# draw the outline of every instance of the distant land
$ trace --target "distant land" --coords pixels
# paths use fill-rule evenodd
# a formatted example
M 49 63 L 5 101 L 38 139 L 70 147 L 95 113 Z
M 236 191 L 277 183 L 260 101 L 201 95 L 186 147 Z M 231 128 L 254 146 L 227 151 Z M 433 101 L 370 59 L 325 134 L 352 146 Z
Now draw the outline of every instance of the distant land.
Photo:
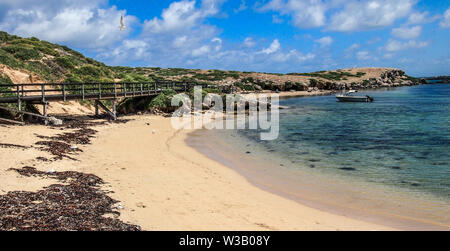
M 437 76 L 433 77 L 424 77 L 423 79 L 432 83 L 450 83 L 450 76 Z

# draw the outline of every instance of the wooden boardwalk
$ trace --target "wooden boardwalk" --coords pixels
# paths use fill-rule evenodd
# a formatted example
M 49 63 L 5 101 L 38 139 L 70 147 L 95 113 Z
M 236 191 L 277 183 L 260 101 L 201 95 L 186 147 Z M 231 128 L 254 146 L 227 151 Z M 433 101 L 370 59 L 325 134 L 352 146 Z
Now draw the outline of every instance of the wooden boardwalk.
M 41 104 L 45 107 L 43 117 L 47 117 L 47 104 L 51 102 L 75 100 L 95 100 L 96 116 L 100 107 L 108 114 L 116 120 L 116 100 L 119 98 L 128 98 L 148 96 L 153 96 L 157 95 L 163 91 L 171 89 L 177 92 L 186 92 L 195 86 L 200 86 L 204 88 L 218 87 L 215 85 L 210 85 L 202 83 L 176 82 L 167 81 L 165 82 L 150 82 L 128 83 L 68 83 L 14 84 L 0 84 L 3 89 L 0 89 L 0 104 L 5 103 L 18 103 L 18 108 L 17 112 L 26 113 L 20 110 L 23 102 L 31 104 Z M 113 99 L 113 111 L 109 111 L 101 100 Z
M 202 86 L 203 88 L 212 87 L 212 85 L 195 83 L 177 82 L 143 82 L 139 83 L 54 83 L 32 84 L 0 84 L 0 86 L 10 90 L 0 90 L 0 103 L 20 103 L 24 101 L 32 103 L 43 103 L 53 101 L 82 100 L 90 100 L 95 99 L 99 100 L 106 99 L 116 99 L 122 97 L 127 97 L 150 96 L 156 95 L 165 90 L 171 89 L 177 92 L 185 92 L 194 86 Z

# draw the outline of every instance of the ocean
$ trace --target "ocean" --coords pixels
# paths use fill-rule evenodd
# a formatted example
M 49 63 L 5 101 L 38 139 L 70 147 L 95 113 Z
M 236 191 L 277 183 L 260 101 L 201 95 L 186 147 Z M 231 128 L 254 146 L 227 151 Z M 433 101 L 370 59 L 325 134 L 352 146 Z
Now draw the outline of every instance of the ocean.
M 220 132 L 222 138 L 234 144 L 236 148 L 251 149 L 251 153 L 266 159 L 281 168 L 304 170 L 380 185 L 403 191 L 415 196 L 432 196 L 443 201 L 450 201 L 450 85 L 436 84 L 400 88 L 363 91 L 362 95 L 369 95 L 375 98 L 374 103 L 339 103 L 334 96 L 323 96 L 282 99 L 279 104 L 290 108 L 280 111 L 280 134 L 278 139 L 271 141 L 261 141 L 259 131 L 251 130 L 224 130 Z

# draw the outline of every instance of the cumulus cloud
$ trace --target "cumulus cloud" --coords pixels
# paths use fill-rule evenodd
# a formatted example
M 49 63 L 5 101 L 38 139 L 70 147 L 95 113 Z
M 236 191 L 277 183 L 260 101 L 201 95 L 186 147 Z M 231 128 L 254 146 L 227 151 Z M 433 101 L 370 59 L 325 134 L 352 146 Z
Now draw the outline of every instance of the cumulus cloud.
M 4 30 L 11 33 L 26 37 L 34 36 L 57 43 L 62 43 L 79 48 L 97 49 L 100 50 L 117 42 L 127 37 L 131 28 L 121 32 L 118 27 L 121 15 L 123 15 L 125 24 L 129 27 L 137 22 L 137 18 L 133 16 L 127 15 L 125 10 L 119 10 L 114 6 L 107 8 L 100 7 L 104 1 L 100 0 L 96 0 L 88 1 L 84 0 L 78 1 L 71 0 L 59 1 L 54 0 L 41 2 L 42 1 L 16 0 L 1 3 L 2 11 L 0 14 L 0 30 Z
M 422 31 L 422 27 L 420 26 L 414 26 L 412 27 L 406 27 L 394 28 L 391 33 L 393 36 L 398 38 L 405 39 L 412 39 L 416 38 L 420 36 Z
M 330 30 L 341 31 L 352 31 L 367 30 L 385 27 L 392 25 L 398 19 L 408 16 L 411 12 L 416 1 L 417 0 L 384 0 L 360 1 L 350 0 L 352 1 L 347 1 L 345 7 L 340 11 L 332 15 L 329 27 Z
M 272 0 L 257 10 L 261 11 L 277 11 L 284 15 L 292 16 L 294 25 L 298 27 L 305 28 L 319 27 L 324 25 L 326 21 L 326 17 L 325 15 L 326 9 L 326 5 L 320 0 L 286 0 L 288 1 L 280 0 Z
M 255 46 L 256 44 L 256 42 L 252 39 L 254 38 L 248 37 L 246 38 L 245 39 L 243 43 L 244 47 L 246 47 L 250 48 Z
M 356 55 L 357 59 L 360 60 L 366 60 L 370 59 L 370 56 L 368 51 L 359 51 Z
M 281 46 L 278 39 L 275 39 L 268 48 L 262 50 L 261 53 L 267 54 L 271 54 L 278 51 L 279 49 L 280 51 Z
M 440 26 L 444 28 L 449 28 L 450 26 L 450 7 L 444 14 L 443 20 L 440 22 Z
M 415 48 L 423 48 L 428 46 L 429 44 L 429 42 L 423 42 L 425 41 L 419 42 L 412 40 L 411 40 L 407 42 L 403 42 L 395 40 L 389 40 L 385 48 L 386 51 L 390 52 L 394 52 L 408 49 Z
M 423 12 L 414 12 L 409 16 L 408 21 L 409 24 L 424 24 L 433 22 L 439 19 L 440 17 L 439 15 L 431 16 L 430 17 L 430 13 L 427 11 Z
M 346 1 L 336 0 L 271 0 L 257 9 L 262 12 L 269 11 L 276 11 L 283 15 L 287 15 L 292 17 L 293 23 L 296 27 L 303 28 L 326 27 L 327 30 L 340 31 L 345 32 L 367 30 L 386 27 L 392 25 L 396 20 L 408 16 L 412 11 L 417 0 L 350 0 Z M 412 20 L 418 21 L 419 17 L 413 15 Z
M 149 60 L 151 56 L 148 52 L 149 46 L 147 42 L 140 40 L 130 40 L 128 39 L 121 42 L 121 44 L 110 51 L 106 51 L 101 53 L 97 56 L 100 59 L 113 59 L 110 63 L 117 64 L 124 61 L 134 61 Z
M 333 42 L 333 40 L 330 36 L 326 36 L 316 40 L 314 41 L 317 43 L 322 47 L 326 47 L 330 46 Z

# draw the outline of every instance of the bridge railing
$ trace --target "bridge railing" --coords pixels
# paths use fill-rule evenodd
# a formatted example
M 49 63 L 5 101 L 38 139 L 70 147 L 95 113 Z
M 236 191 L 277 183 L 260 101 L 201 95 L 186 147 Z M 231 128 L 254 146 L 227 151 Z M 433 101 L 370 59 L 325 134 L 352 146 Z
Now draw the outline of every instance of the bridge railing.
M 1 84 L 0 86 L 5 88 L 0 89 L 0 103 L 9 103 L 25 101 L 39 102 L 56 101 L 65 101 L 71 99 L 83 100 L 88 99 L 98 99 L 141 96 L 148 96 L 157 94 L 163 90 L 172 89 L 177 92 L 187 92 L 190 88 L 201 85 L 204 88 L 218 86 L 201 83 L 177 82 L 166 81 L 168 82 L 131 82 L 109 83 L 53 83 L 31 84 Z

